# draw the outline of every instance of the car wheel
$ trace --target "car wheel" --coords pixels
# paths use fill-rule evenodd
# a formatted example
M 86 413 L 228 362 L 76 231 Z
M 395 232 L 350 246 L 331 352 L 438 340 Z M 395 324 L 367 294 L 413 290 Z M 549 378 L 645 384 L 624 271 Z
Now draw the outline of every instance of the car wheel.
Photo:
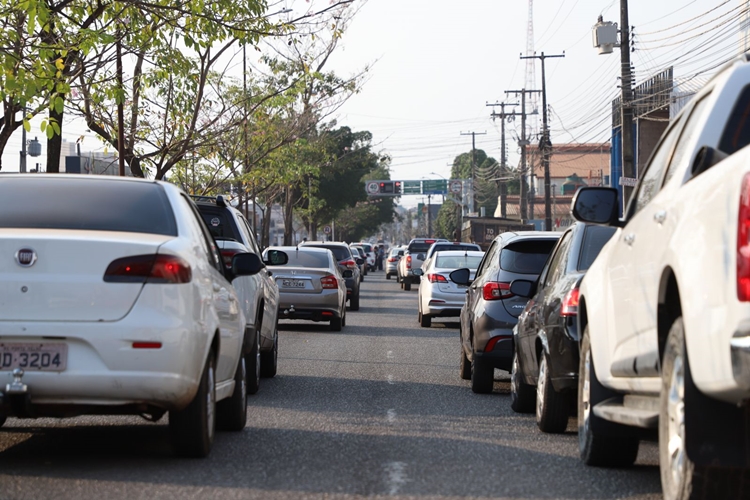
M 410 291 L 411 289 L 411 282 L 409 281 L 404 281 L 403 284 L 403 289 L 406 291 Z
M 565 394 L 557 393 L 553 387 L 549 367 L 548 357 L 543 351 L 540 357 L 538 378 L 536 394 L 536 421 L 539 428 L 542 432 L 549 433 L 561 433 L 565 431 L 567 427 L 569 413 L 568 400 Z
M 255 394 L 258 392 L 260 385 L 260 373 L 262 364 L 260 348 L 260 330 L 256 329 L 253 339 L 252 347 L 250 351 L 244 355 L 247 374 L 247 381 L 246 386 L 247 390 L 247 394 Z
M 266 352 L 261 352 L 260 376 L 264 378 L 271 378 L 275 376 L 277 372 L 278 360 L 278 328 L 275 331 L 273 346 L 271 350 Z
M 345 303 L 343 308 L 342 306 L 342 316 L 341 325 L 342 327 L 346 326 L 346 310 Z
M 463 345 L 460 345 L 460 362 L 459 364 L 460 378 L 464 380 L 471 380 L 471 363 L 470 363 L 463 347 Z
M 217 403 L 217 426 L 219 430 L 230 431 L 240 431 L 245 428 L 247 417 L 247 394 L 246 379 L 247 379 L 245 358 L 241 355 L 240 357 L 234 378 L 235 384 L 234 391 L 230 397 Z
M 0 415 L 0 427 L 2 427 L 6 421 L 7 419 L 7 417 L 3 415 Z
M 474 393 L 483 394 L 491 393 L 494 385 L 494 366 L 485 360 L 479 359 L 475 351 L 470 366 L 470 372 L 471 388 Z
M 358 311 L 360 307 L 360 294 L 359 289 L 356 294 L 355 296 L 354 293 L 350 299 L 350 309 L 353 311 Z
M 632 429 L 600 419 L 592 412 L 593 405 L 617 395 L 603 386 L 598 382 L 591 352 L 589 329 L 586 325 L 581 345 L 579 369 L 578 408 L 579 452 L 582 460 L 585 464 L 593 466 L 609 466 L 620 467 L 633 465 L 637 457 L 639 445 L 639 438 L 626 435 Z
M 420 326 L 423 327 L 430 327 L 431 325 L 431 316 L 428 314 L 420 313 Z
M 386 280 L 390 280 L 391 279 L 391 275 L 390 273 L 386 273 Z
M 169 425 L 172 444 L 178 454 L 187 457 L 205 457 L 209 454 L 214 440 L 216 408 L 214 352 L 209 352 L 208 357 L 199 384 L 198 390 L 193 400 L 183 410 L 177 410 L 169 412 Z
M 330 320 L 330 330 L 333 331 L 337 332 L 342 330 L 343 322 L 343 317 L 339 317 L 337 318 L 335 317 Z
M 511 408 L 518 413 L 532 413 L 534 410 L 534 398 L 535 396 L 534 387 L 524 382 L 520 368 L 517 352 L 514 352 L 512 363 L 510 387 L 511 397 Z

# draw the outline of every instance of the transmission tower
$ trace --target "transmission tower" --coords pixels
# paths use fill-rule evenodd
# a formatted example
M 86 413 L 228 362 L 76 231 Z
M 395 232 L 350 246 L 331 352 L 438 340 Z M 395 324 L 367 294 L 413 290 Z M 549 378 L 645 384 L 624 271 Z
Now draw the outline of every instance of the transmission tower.
M 529 129 L 528 137 L 532 138 L 532 143 L 539 133 L 537 115 L 538 117 L 538 97 L 536 92 L 529 95 L 529 115 L 531 115 L 527 125 Z M 526 56 L 535 56 L 534 41 L 533 18 L 533 0 L 528 0 L 528 14 L 527 33 Z M 535 76 L 535 63 L 533 59 L 526 59 L 525 89 L 530 90 L 536 89 Z

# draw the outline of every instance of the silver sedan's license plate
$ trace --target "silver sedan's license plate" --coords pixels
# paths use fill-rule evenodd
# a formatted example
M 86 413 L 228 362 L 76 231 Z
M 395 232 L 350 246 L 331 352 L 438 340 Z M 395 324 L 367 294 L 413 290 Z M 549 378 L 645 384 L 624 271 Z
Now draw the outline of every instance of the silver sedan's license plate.
M 287 288 L 305 288 L 305 280 L 285 279 L 283 280 L 282 281 L 282 287 Z
M 65 371 L 67 364 L 67 344 L 63 343 L 0 343 L 0 370 L 6 371 L 18 368 L 35 371 Z

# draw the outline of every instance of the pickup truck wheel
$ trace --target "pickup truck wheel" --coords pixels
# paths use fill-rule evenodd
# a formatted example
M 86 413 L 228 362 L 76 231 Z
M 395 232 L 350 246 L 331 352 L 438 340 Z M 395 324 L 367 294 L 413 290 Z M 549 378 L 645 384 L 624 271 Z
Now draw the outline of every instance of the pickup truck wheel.
M 492 392 L 494 384 L 494 366 L 489 363 L 485 360 L 479 359 L 475 352 L 470 366 L 471 372 L 471 388 L 474 393 L 481 394 L 487 394 Z
M 518 354 L 514 352 L 511 371 L 511 380 L 510 384 L 511 400 L 511 408 L 518 413 L 532 413 L 534 410 L 534 398 L 535 394 L 533 386 L 526 384 L 523 380 L 518 359 Z
M 247 394 L 256 394 L 258 391 L 260 386 L 261 368 L 262 364 L 260 348 L 260 330 L 256 329 L 252 343 L 252 347 L 250 351 L 244 355 L 247 376 L 246 385 Z
M 409 281 L 403 281 L 403 289 L 406 291 L 410 291 L 411 289 L 411 282 Z
M 464 350 L 463 345 L 460 345 L 460 362 L 459 367 L 460 375 L 461 379 L 466 380 L 471 380 L 471 364 L 468 359 Z
M 169 426 L 172 444 L 178 455 L 199 458 L 206 457 L 210 451 L 214 440 L 216 408 L 215 381 L 214 352 L 209 352 L 208 357 L 199 384 L 198 390 L 193 400 L 184 409 L 176 411 L 169 411 Z
M 271 378 L 275 376 L 277 372 L 278 360 L 278 329 L 276 328 L 274 336 L 274 341 L 272 349 L 266 352 L 261 352 L 260 376 L 264 378 Z
M 561 433 L 565 431 L 567 427 L 569 411 L 567 395 L 556 392 L 552 384 L 549 368 L 548 356 L 542 351 L 539 366 L 539 373 L 536 394 L 536 421 L 539 428 L 542 432 L 549 433 Z
M 236 432 L 244 429 L 246 424 L 247 414 L 246 362 L 244 357 L 240 356 L 234 378 L 235 386 L 232 395 L 228 398 L 217 403 L 217 426 L 219 430 Z
M 578 417 L 579 451 L 582 461 L 587 465 L 621 467 L 633 465 L 637 457 L 639 445 L 639 438 L 629 436 L 617 436 L 617 431 L 607 432 L 607 426 L 611 429 L 621 428 L 596 416 L 592 410 L 595 405 L 617 394 L 603 386 L 597 379 L 591 351 L 589 329 L 586 325 L 581 345 L 579 369 L 578 402 Z

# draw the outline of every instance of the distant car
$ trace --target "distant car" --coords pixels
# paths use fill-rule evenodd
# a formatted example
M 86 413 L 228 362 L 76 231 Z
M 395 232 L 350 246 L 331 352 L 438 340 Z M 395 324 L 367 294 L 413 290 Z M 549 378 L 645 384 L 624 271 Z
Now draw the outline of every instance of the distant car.
M 249 394 L 254 394 L 258 391 L 261 377 L 268 378 L 275 376 L 278 362 L 278 312 L 279 290 L 269 270 L 265 269 L 258 273 L 234 279 L 232 283 L 238 293 L 248 324 L 246 329 L 244 346 L 248 377 L 247 388 Z M 223 196 L 191 196 L 209 230 L 215 239 L 225 265 L 230 269 L 234 255 L 241 253 L 252 253 L 261 258 L 261 253 L 254 233 L 243 213 L 230 206 Z
M 172 445 L 180 455 L 202 457 L 210 453 L 216 428 L 238 431 L 246 427 L 246 365 L 242 353 L 246 322 L 237 294 L 227 278 L 227 270 L 212 237 L 193 201 L 174 184 L 121 177 L 68 175 L 22 174 L 0 178 L 0 274 L 4 288 L 2 293 L 0 359 L 0 426 L 9 415 L 22 418 L 79 416 L 83 414 L 110 415 L 142 415 L 155 422 L 168 412 Z M 264 266 L 256 254 L 241 253 L 233 256 L 231 276 L 243 276 L 261 272 Z
M 430 246 L 425 255 L 425 260 L 421 267 L 424 269 L 430 258 L 438 252 L 447 251 L 458 251 L 463 250 L 483 252 L 481 248 L 478 244 L 472 243 L 459 242 L 437 241 Z
M 410 241 L 403 258 L 398 262 L 397 271 L 397 279 L 401 284 L 402 289 L 407 291 L 411 290 L 411 284 L 419 284 L 420 278 L 413 274 L 413 269 L 421 268 L 426 256 L 426 252 L 435 241 L 448 242 L 444 239 L 426 238 L 415 238 Z
M 340 331 L 346 323 L 346 288 L 344 278 L 352 275 L 349 269 L 343 275 L 332 252 L 328 249 L 302 246 L 270 247 L 264 251 L 264 257 L 273 251 L 283 251 L 288 257 L 288 262 L 282 266 L 270 266 L 280 290 L 279 319 L 329 321 L 331 331 Z
M 356 253 L 355 257 L 359 257 L 358 264 L 360 267 L 360 281 L 364 281 L 364 276 L 366 276 L 368 271 L 367 256 L 363 248 L 359 245 L 351 244 L 350 247 L 352 250 L 353 256 Z
M 402 247 L 393 247 L 389 252 L 385 263 L 386 279 L 390 280 L 391 276 L 397 275 L 398 269 L 398 262 L 403 256 L 406 250 Z
M 578 385 L 579 345 L 580 337 L 577 326 L 578 296 L 580 281 L 603 247 L 615 232 L 615 228 L 591 225 L 578 222 L 565 231 L 550 256 L 537 281 L 515 280 L 511 283 L 510 292 L 522 297 L 531 297 L 519 319 L 514 334 L 514 354 L 511 375 L 511 407 L 518 412 L 536 412 L 537 425 L 543 432 L 564 432 L 567 427 L 568 420 Z
M 360 246 L 364 249 L 367 259 L 368 271 L 376 271 L 376 265 L 375 250 L 373 245 L 369 243 L 365 242 L 360 242 L 356 244 Z
M 429 327 L 433 317 L 459 317 L 466 295 L 467 289 L 450 281 L 449 274 L 456 269 L 465 268 L 475 272 L 484 254 L 482 251 L 443 251 L 435 254 L 433 259 L 428 259 L 426 269 L 415 269 L 414 274 L 422 277 L 419 287 L 418 298 L 418 321 L 422 327 Z
M 352 255 L 352 251 L 346 243 L 340 242 L 305 241 L 299 246 L 308 247 L 325 248 L 331 250 L 338 263 L 339 268 L 342 274 L 347 270 L 351 271 L 351 276 L 345 278 L 347 293 L 347 297 L 352 311 L 358 311 L 360 306 L 360 269 L 355 259 L 360 258 Z
M 490 393 L 493 388 L 495 367 L 510 372 L 513 354 L 513 329 L 528 299 L 514 295 L 510 290 L 510 283 L 516 279 L 535 280 L 541 272 L 549 254 L 559 238 L 561 233 L 525 231 L 501 233 L 491 244 L 472 280 L 470 268 L 462 268 L 450 273 L 450 280 L 459 285 L 468 286 L 468 292 L 460 316 L 460 335 L 461 343 L 460 374 L 463 379 L 471 380 L 471 390 L 476 393 Z

